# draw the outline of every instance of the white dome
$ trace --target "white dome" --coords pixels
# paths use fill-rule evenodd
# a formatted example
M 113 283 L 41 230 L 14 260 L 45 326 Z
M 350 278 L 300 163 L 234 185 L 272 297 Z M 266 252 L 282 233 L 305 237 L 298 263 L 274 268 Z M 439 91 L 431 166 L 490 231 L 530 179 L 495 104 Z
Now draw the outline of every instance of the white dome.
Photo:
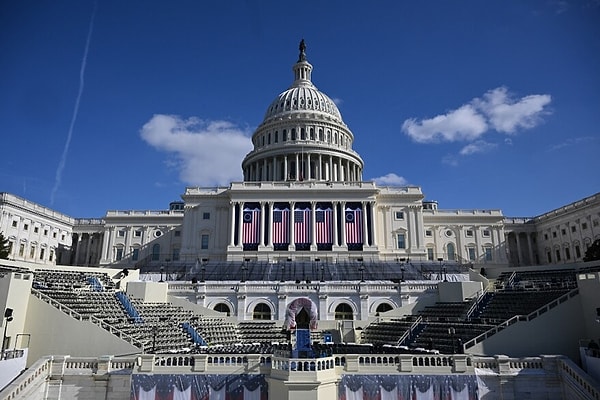
M 342 122 L 342 117 L 336 105 L 328 96 L 321 92 L 310 82 L 301 82 L 278 95 L 268 108 L 264 118 L 264 123 L 273 118 L 282 117 L 287 114 L 300 112 L 321 113 L 326 114 L 338 122 Z

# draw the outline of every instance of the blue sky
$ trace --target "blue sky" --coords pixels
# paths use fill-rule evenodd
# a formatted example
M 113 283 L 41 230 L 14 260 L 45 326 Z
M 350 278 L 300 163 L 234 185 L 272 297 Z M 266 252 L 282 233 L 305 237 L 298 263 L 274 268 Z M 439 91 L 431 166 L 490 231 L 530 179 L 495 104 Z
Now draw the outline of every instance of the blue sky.
M 600 191 L 600 1 L 429 1 L 423 2 L 301 1 L 254 1 L 236 2 L 76 0 L 51 1 L 7 0 L 0 4 L 0 120 L 3 141 L 0 162 L 0 190 L 15 194 L 75 217 L 102 217 L 107 210 L 164 209 L 190 185 L 213 186 L 241 180 L 241 160 L 250 147 L 250 138 L 272 100 L 292 83 L 299 39 L 305 38 L 314 84 L 336 102 L 347 125 L 355 135 L 354 148 L 365 161 L 364 178 L 388 184 L 420 186 L 428 200 L 437 200 L 443 209 L 502 209 L 507 216 L 534 216 Z

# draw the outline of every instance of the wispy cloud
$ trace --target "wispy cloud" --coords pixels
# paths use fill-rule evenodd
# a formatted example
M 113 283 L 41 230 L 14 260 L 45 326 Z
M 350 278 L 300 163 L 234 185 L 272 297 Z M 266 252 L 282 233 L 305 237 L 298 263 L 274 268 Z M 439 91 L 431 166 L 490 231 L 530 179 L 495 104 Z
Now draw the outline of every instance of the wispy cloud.
M 156 149 L 174 156 L 179 173 L 180 178 L 185 184 L 203 186 L 226 185 L 232 181 L 241 180 L 242 176 L 240 165 L 243 158 L 252 148 L 252 143 L 247 131 L 238 127 L 228 121 L 206 121 L 196 118 L 183 119 L 179 116 L 156 114 L 142 128 L 140 133 L 143 140 Z
M 402 126 L 402 131 L 417 143 L 432 143 L 464 141 L 468 142 L 477 140 L 488 131 L 493 129 L 498 132 L 508 134 L 515 134 L 518 129 L 526 129 L 533 128 L 542 121 L 541 117 L 550 112 L 545 108 L 551 101 L 551 96 L 546 94 L 540 95 L 529 95 L 515 100 L 505 87 L 498 87 L 487 92 L 480 98 L 474 98 L 468 103 L 446 113 L 427 119 L 418 120 L 414 118 L 405 120 Z
M 92 35 L 97 8 L 97 2 L 94 2 L 94 6 L 89 26 L 82 59 L 79 76 L 79 87 L 70 124 L 68 130 L 67 137 L 55 176 L 55 182 L 50 195 L 50 205 L 54 204 L 55 197 L 62 181 L 62 175 L 65 167 L 69 149 L 73 134 L 74 127 L 77 117 L 84 86 L 84 78 L 90 44 Z
M 392 173 L 388 173 L 388 174 L 372 179 L 378 184 L 384 186 L 388 185 L 399 186 L 403 186 L 407 184 L 408 182 L 405 178 L 397 175 L 398 174 Z
M 542 116 L 550 112 L 544 109 L 551 101 L 551 96 L 546 94 L 542 95 L 529 95 L 515 100 L 509 94 L 507 88 L 500 87 L 489 91 L 484 95 L 482 99 L 475 99 L 471 102 L 487 117 L 491 127 L 498 132 L 509 134 L 515 134 L 518 129 L 529 129 L 538 125 L 542 120 Z
M 562 149 L 566 147 L 575 146 L 580 144 L 584 144 L 595 140 L 597 140 L 593 137 L 585 136 L 587 137 L 583 137 L 569 138 L 562 142 L 563 143 L 556 144 L 552 146 L 548 149 L 549 152 L 558 150 Z
M 419 120 L 415 118 L 405 119 L 401 130 L 415 142 L 428 144 L 435 143 L 467 142 L 457 155 L 447 155 L 441 160 L 445 164 L 454 166 L 458 165 L 458 156 L 465 156 L 488 152 L 498 145 L 482 139 L 486 133 L 493 131 L 510 136 L 514 136 L 523 130 L 534 128 L 542 122 L 544 116 L 551 113 L 548 107 L 552 99 L 549 94 L 535 94 L 519 97 L 512 95 L 506 87 L 500 87 L 487 91 L 483 96 L 475 98 L 457 108 L 433 117 Z M 511 145 L 513 140 L 506 138 L 504 144 Z
M 460 150 L 459 154 L 464 156 L 473 154 L 482 153 L 486 153 L 498 146 L 494 143 L 490 143 L 482 140 L 478 140 L 465 146 Z

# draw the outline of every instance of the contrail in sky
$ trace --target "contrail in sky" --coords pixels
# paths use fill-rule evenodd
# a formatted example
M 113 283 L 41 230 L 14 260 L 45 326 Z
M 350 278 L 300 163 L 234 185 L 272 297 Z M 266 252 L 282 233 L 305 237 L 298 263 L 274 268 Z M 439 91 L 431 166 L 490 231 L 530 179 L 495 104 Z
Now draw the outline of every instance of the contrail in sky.
M 84 77 L 88 54 L 94 23 L 97 7 L 97 1 L 94 2 L 94 7 L 89 27 L 82 60 L 79 77 L 79 88 L 68 132 L 67 138 L 56 173 L 54 186 L 52 189 L 50 200 L 50 204 L 53 205 L 56 193 L 62 181 L 62 174 L 65 166 L 70 144 L 72 137 L 75 122 L 77 117 L 81 98 L 84 86 Z

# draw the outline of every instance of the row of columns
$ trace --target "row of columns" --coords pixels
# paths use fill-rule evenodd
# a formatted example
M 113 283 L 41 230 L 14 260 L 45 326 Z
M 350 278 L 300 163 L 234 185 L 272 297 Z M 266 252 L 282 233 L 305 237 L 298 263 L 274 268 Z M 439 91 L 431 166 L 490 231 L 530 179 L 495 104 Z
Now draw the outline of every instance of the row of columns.
M 291 155 L 277 156 L 270 158 L 264 158 L 248 165 L 244 170 L 244 181 L 271 181 L 292 180 L 296 181 L 307 180 L 340 181 L 362 181 L 362 170 L 358 164 L 348 159 L 331 155 L 305 153 L 296 153 Z
M 263 247 L 267 246 L 273 248 L 273 235 L 272 224 L 273 218 L 274 202 L 260 202 L 260 215 L 259 246 Z M 375 221 L 376 219 L 373 213 L 375 206 L 375 201 L 361 201 L 362 213 L 363 245 L 377 246 L 376 235 L 377 230 Z M 332 243 L 335 247 L 339 242 L 341 246 L 347 246 L 347 242 L 344 217 L 344 213 L 346 206 L 346 201 L 336 201 L 332 203 Z M 230 247 L 239 247 L 243 246 L 242 240 L 243 236 L 243 212 L 244 202 L 230 202 L 230 209 L 231 226 L 230 237 Z M 317 201 L 311 203 L 311 247 L 316 248 L 316 207 Z M 291 245 L 295 245 L 294 212 L 296 202 L 290 202 L 289 241 Z M 338 233 L 338 209 L 342 210 L 342 221 L 341 228 Z M 267 229 L 266 219 L 266 215 L 269 215 L 270 229 Z M 236 208 L 239 210 L 236 222 Z M 267 241 L 265 244 L 265 231 L 267 234 Z M 237 226 L 237 239 L 235 235 L 236 231 Z M 371 213 L 369 219 L 367 213 Z

